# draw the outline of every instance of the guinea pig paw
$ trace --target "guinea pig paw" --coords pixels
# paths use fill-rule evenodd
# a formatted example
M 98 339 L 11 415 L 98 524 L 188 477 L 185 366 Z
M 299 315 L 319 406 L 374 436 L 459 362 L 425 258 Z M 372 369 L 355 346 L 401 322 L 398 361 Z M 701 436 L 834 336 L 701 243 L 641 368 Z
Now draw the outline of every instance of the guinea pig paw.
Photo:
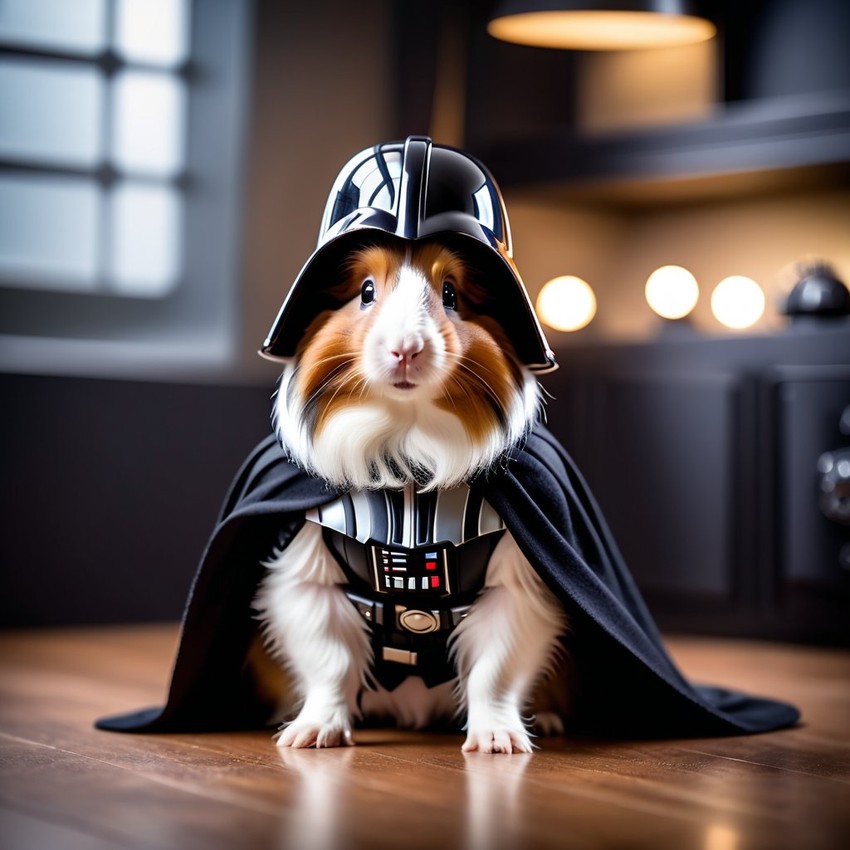
M 535 717 L 533 723 L 533 728 L 536 734 L 544 736 L 556 736 L 563 735 L 564 731 L 564 724 L 561 716 L 554 712 L 539 712 Z
M 487 727 L 476 729 L 470 728 L 467 733 L 467 737 L 462 747 L 462 752 L 500 753 L 504 754 L 521 753 L 530 753 L 534 750 L 530 739 L 525 729 L 491 728 Z
M 279 732 L 276 737 L 276 743 L 278 747 L 302 748 L 326 748 L 344 746 L 350 746 L 354 744 L 351 730 L 348 726 L 337 723 L 320 723 L 313 721 L 296 718 Z

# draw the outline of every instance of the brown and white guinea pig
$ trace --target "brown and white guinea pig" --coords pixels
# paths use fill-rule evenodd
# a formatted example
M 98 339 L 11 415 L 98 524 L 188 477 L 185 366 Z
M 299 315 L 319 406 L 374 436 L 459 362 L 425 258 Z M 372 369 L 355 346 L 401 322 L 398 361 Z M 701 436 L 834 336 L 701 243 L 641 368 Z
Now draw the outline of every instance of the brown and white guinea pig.
M 379 244 L 356 251 L 344 267 L 344 280 L 330 292 L 342 307 L 319 315 L 307 330 L 293 365 L 284 372 L 275 410 L 275 423 L 283 443 L 304 468 L 335 484 L 359 487 L 398 487 L 413 479 L 432 488 L 450 487 L 489 467 L 526 432 L 538 413 L 539 387 L 529 372 L 518 363 L 505 330 L 484 312 L 488 292 L 475 280 L 473 272 L 456 253 L 434 242 L 410 246 Z
M 514 354 L 508 334 L 487 312 L 487 289 L 460 255 L 437 242 L 407 243 L 378 241 L 351 254 L 330 292 L 339 307 L 322 313 L 310 324 L 292 362 L 287 364 L 275 402 L 274 422 L 282 443 L 296 463 L 336 486 L 364 490 L 415 485 L 420 492 L 454 488 L 498 462 L 535 422 L 540 404 L 538 384 Z M 369 681 L 374 654 L 368 625 L 344 592 L 346 577 L 316 523 L 307 522 L 288 546 L 272 555 L 255 601 L 267 647 L 289 674 L 297 712 L 276 737 L 279 746 L 321 747 L 351 744 L 354 717 L 391 719 L 399 725 L 418 728 L 459 718 L 468 733 L 462 749 L 504 753 L 531 751 L 530 731 L 524 718 L 542 680 L 558 661 L 559 639 L 568 628 L 563 611 L 506 530 L 489 556 L 483 590 L 447 640 L 458 677 L 430 688 L 414 674 L 391 690 Z M 560 717 L 551 710 L 538 714 L 537 729 L 547 734 L 563 731 Z

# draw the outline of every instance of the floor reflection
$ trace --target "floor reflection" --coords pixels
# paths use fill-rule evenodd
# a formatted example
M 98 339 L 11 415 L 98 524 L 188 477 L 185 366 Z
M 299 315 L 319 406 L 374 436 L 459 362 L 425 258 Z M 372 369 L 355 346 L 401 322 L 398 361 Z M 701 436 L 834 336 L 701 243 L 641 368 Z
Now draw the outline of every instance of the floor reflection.
M 736 850 L 740 847 L 739 836 L 736 830 L 727 825 L 721 824 L 710 824 L 707 829 L 705 839 L 704 850 Z
M 278 748 L 280 758 L 285 767 L 297 774 L 299 781 L 297 785 L 291 813 L 285 824 L 281 847 L 302 850 L 343 850 L 349 843 L 344 835 L 341 814 L 344 808 L 349 771 L 354 749 L 349 746 L 322 750 Z
M 402 746 L 387 760 L 385 752 L 377 759 L 367 745 L 352 748 L 295 750 L 282 748 L 278 751 L 280 760 L 293 779 L 279 837 L 279 847 L 301 850 L 339 850 L 375 846 L 395 846 L 385 842 L 398 840 L 398 845 L 464 848 L 468 850 L 507 850 L 521 847 L 529 825 L 523 822 L 524 805 L 521 792 L 525 772 L 533 756 L 519 753 L 510 756 L 473 753 L 460 755 L 459 747 L 447 756 L 445 749 L 417 748 L 415 755 Z M 444 807 L 446 799 L 459 801 L 449 818 Z
M 489 850 L 518 846 L 521 811 L 519 796 L 525 771 L 533 754 L 493 755 L 474 752 L 464 754 L 467 804 L 466 821 L 467 835 L 466 846 L 471 850 Z

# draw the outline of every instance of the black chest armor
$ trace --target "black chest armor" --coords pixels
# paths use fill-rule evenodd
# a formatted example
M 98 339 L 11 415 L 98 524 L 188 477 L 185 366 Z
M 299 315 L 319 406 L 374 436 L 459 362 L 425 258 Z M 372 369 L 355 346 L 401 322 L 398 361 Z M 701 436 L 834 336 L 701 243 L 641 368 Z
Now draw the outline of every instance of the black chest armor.
M 421 494 L 410 484 L 402 490 L 352 491 L 307 513 L 307 519 L 324 527 L 324 539 L 348 578 L 344 592 L 370 626 L 374 653 L 374 678 L 389 691 L 410 675 L 420 676 L 430 688 L 457 675 L 448 657 L 447 637 L 467 613 L 475 597 L 483 588 L 489 559 L 506 526 L 488 503 L 465 486 Z

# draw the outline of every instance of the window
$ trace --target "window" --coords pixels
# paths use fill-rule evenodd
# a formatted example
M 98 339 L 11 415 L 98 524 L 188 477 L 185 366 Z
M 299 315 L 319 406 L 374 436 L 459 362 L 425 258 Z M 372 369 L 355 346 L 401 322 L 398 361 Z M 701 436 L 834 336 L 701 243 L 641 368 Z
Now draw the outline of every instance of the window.
M 1 0 L 0 5 L 0 255 L 0 364 L 25 369 L 27 362 L 64 369 L 71 362 L 97 372 L 118 361 L 123 364 L 180 361 L 225 363 L 232 343 L 238 197 L 247 56 L 246 37 L 249 4 L 209 0 Z

